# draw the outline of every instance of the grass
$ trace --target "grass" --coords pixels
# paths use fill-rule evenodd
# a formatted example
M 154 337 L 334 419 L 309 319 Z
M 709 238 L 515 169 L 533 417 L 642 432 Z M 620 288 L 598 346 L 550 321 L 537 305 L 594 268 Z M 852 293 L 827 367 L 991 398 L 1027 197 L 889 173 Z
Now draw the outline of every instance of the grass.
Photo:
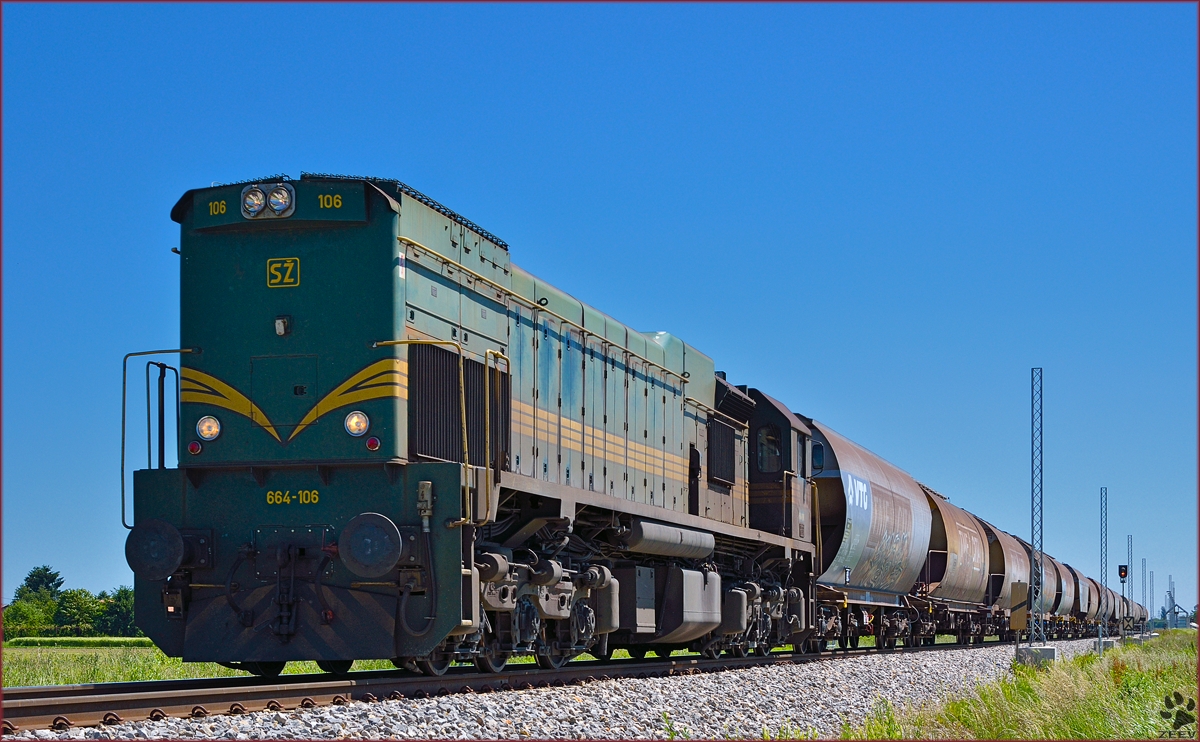
M 1126 646 L 1106 651 L 1103 657 L 1089 653 L 1039 669 L 1014 664 L 1011 678 L 981 686 L 968 696 L 935 706 L 898 710 L 884 699 L 878 699 L 861 725 L 843 725 L 842 737 L 848 739 L 1114 739 L 1156 738 L 1173 728 L 1162 716 L 1165 696 L 1181 693 L 1185 703 L 1197 695 L 1197 633 L 1192 630 L 1169 631 L 1142 646 Z M 1195 738 L 1195 724 L 1183 728 L 1189 737 Z
M 141 647 L 152 647 L 153 643 L 146 637 L 20 637 L 4 642 L 3 648 L 24 647 L 128 647 L 134 646 Z
M 155 647 L 126 646 L 122 647 L 31 647 L 5 648 L 3 655 L 3 687 L 11 687 L 177 679 L 246 676 L 245 672 L 231 669 L 212 663 L 184 662 L 178 658 L 168 657 Z M 290 662 L 286 667 L 285 674 L 321 673 L 315 662 Z M 389 660 L 370 660 L 355 662 L 355 670 L 395 669 Z
M 104 644 L 104 638 L 96 637 L 94 641 L 70 641 L 64 644 L 20 645 L 30 639 L 13 640 L 5 644 L 3 655 L 3 687 L 13 687 L 177 679 L 247 676 L 246 672 L 227 668 L 215 663 L 187 662 L 167 656 L 154 646 L 141 646 L 129 642 Z M 353 670 L 395 670 L 389 660 L 359 660 L 354 663 Z M 288 662 L 284 674 L 322 673 L 314 662 Z M 533 663 L 533 656 L 521 656 L 509 661 L 514 665 Z M 64 642 L 63 638 L 36 638 L 43 642 Z M 625 658 L 629 655 L 623 650 L 616 650 L 614 658 Z M 584 654 L 579 659 L 595 659 L 590 655 Z

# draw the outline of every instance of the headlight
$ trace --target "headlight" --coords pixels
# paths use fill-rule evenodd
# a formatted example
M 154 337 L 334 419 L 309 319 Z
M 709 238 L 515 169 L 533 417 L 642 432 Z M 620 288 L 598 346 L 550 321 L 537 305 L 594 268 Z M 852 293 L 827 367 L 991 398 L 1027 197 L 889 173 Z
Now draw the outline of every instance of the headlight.
M 218 420 L 212 416 L 204 416 L 197 422 L 196 429 L 197 435 L 202 439 L 206 441 L 211 441 L 217 438 L 220 434 L 221 426 Z
M 369 428 L 369 418 L 363 413 L 359 411 L 353 411 L 346 416 L 345 421 L 345 428 L 348 434 L 352 436 L 357 437 L 364 435 Z
M 288 190 L 282 187 L 277 187 L 269 193 L 269 204 L 272 210 L 278 214 L 287 210 L 291 204 L 291 195 Z
M 254 216 L 260 213 L 263 209 L 266 203 L 266 198 L 262 191 L 256 188 L 247 191 L 243 196 L 243 207 L 246 213 Z

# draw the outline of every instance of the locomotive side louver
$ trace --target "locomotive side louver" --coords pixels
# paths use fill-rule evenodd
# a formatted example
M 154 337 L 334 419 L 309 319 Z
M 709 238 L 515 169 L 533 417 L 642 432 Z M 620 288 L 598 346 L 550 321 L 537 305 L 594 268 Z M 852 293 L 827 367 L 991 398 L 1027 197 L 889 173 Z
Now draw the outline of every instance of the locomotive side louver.
M 435 346 L 415 345 L 409 347 L 410 396 L 409 401 L 409 423 L 410 459 L 463 462 L 458 359 L 456 353 Z M 463 375 L 466 388 L 465 395 L 470 465 L 484 466 L 485 434 L 485 366 L 481 363 L 469 359 L 464 362 Z M 504 469 L 510 437 L 510 387 L 508 374 L 492 368 L 487 374 L 491 382 L 490 394 L 492 462 L 497 469 Z
M 715 398 L 715 409 L 733 419 L 746 423 L 752 418 L 757 403 L 747 394 L 745 390 L 734 386 L 718 375 L 715 379 L 716 383 Z
M 736 465 L 735 432 L 733 427 L 716 419 L 710 419 L 708 426 L 708 480 L 728 486 L 733 486 L 736 481 Z

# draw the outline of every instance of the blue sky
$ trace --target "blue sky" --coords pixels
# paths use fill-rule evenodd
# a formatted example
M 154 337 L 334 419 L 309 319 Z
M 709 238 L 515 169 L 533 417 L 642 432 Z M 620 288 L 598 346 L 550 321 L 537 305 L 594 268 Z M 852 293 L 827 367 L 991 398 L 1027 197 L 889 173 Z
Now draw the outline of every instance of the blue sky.
M 97 590 L 128 582 L 118 507 L 121 356 L 178 342 L 177 230 L 168 210 L 185 190 L 221 181 L 300 171 L 371 174 L 404 180 L 509 241 L 515 263 L 640 329 L 672 331 L 713 356 L 732 382 L 754 385 L 882 455 L 966 508 L 1025 538 L 1029 531 L 1029 368 L 1045 367 L 1046 550 L 1097 577 L 1099 486 L 1109 487 L 1112 584 L 1132 533 L 1140 599 L 1140 557 L 1148 558 L 1160 604 L 1170 572 L 1186 605 L 1196 603 L 1197 463 L 1197 12 L 1195 4 L 829 5 L 271 5 L 4 5 L 3 12 L 3 596 L 8 599 L 28 568 L 50 562 L 74 585 Z M 133 426 L 130 462 L 136 465 L 145 432 Z

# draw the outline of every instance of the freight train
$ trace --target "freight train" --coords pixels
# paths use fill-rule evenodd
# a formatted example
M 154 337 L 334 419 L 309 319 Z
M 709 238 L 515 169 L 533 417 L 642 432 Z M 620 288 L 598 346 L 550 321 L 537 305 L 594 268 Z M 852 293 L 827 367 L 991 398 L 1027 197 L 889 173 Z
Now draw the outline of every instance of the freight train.
M 315 660 L 327 672 L 344 673 L 359 659 L 390 659 L 398 666 L 437 676 L 458 661 L 495 673 L 520 654 L 552 669 L 585 652 L 604 659 L 620 648 L 637 657 L 684 648 L 709 656 L 766 654 L 783 645 L 815 653 L 873 637 L 878 648 L 932 643 L 942 633 L 967 643 L 1019 637 L 1028 611 L 1044 616 L 1051 637 L 1079 637 L 1145 622 L 1146 611 L 1068 565 L 1045 557 L 1040 601 L 1026 606 L 1032 546 L 962 509 L 899 468 L 755 387 L 730 383 L 703 352 L 668 332 L 639 332 L 514 265 L 505 241 L 402 183 L 384 179 L 304 174 L 196 189 L 184 194 L 170 214 L 181 227 L 179 367 L 153 360 L 146 365 L 148 429 L 151 373 L 158 368 L 158 459 L 133 474 L 133 516 L 124 551 L 135 576 L 136 623 L 166 654 L 275 676 L 288 661 Z M 178 467 L 165 467 L 168 382 L 176 387 Z

